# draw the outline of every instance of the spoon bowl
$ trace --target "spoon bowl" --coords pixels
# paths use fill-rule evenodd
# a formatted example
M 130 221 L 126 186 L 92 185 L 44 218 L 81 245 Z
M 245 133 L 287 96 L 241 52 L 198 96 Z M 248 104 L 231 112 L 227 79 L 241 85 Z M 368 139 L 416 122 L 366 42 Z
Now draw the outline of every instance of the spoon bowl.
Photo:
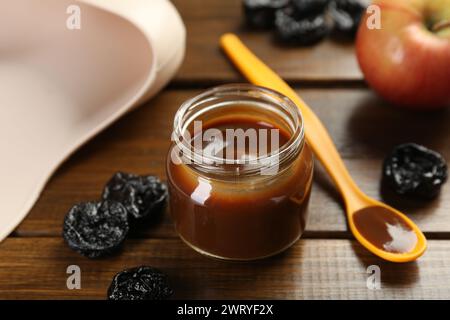
M 357 240 L 367 249 L 376 255 L 388 261 L 395 262 L 407 262 L 415 260 L 423 254 L 426 249 L 426 238 L 416 224 L 404 214 L 397 210 L 383 203 L 366 196 L 366 206 L 356 211 L 347 210 L 347 220 L 351 231 Z M 372 226 L 368 231 L 374 233 L 378 232 L 378 237 L 384 233 L 387 239 L 378 243 L 378 245 L 374 244 L 370 237 L 361 231 L 362 225 L 358 225 L 359 220 L 354 219 L 362 212 L 368 212 L 368 211 L 382 213 L 389 215 L 388 219 L 396 223 L 390 223 L 380 218 L 374 223 L 367 223 L 372 221 L 366 221 L 366 227 Z
M 349 227 L 356 239 L 367 249 L 374 254 L 388 261 L 395 262 L 407 262 L 415 260 L 423 254 L 426 249 L 426 238 L 416 224 L 402 213 L 395 209 L 383 203 L 369 197 L 360 190 L 350 175 L 331 138 L 320 120 L 292 88 L 248 49 L 235 34 L 226 34 L 221 37 L 221 46 L 229 58 L 247 79 L 254 84 L 276 90 L 291 99 L 301 110 L 305 123 L 305 132 L 306 138 L 315 155 L 325 168 L 339 190 L 345 202 Z

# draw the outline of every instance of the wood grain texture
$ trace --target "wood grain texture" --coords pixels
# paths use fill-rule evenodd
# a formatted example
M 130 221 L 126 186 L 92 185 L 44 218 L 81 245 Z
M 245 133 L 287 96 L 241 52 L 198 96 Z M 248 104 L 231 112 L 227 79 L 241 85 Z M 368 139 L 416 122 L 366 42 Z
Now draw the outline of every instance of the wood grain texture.
M 450 110 L 427 114 L 411 113 L 389 106 L 364 87 L 363 78 L 356 61 L 353 44 L 331 39 L 309 48 L 287 48 L 275 43 L 271 32 L 253 32 L 244 27 L 240 0 L 172 0 L 186 23 L 188 35 L 186 59 L 171 86 L 181 90 L 166 90 L 155 99 L 133 111 L 82 148 L 61 167 L 49 182 L 30 214 L 10 237 L 0 244 L 0 299 L 104 299 L 113 275 L 125 268 L 146 264 L 160 268 L 168 274 L 175 291 L 174 298 L 213 299 L 450 299 L 450 183 L 446 184 L 439 198 L 429 202 L 401 198 L 380 187 L 381 161 L 394 145 L 411 141 L 423 144 L 440 152 L 450 160 Z M 253 263 L 229 263 L 206 258 L 196 253 L 180 241 L 175 232 L 167 210 L 161 221 L 151 226 L 143 225 L 130 235 L 122 251 L 112 257 L 99 260 L 89 260 L 70 250 L 61 238 L 62 222 L 65 214 L 74 203 L 98 199 L 105 184 L 117 170 L 165 177 L 165 157 L 169 146 L 173 117 L 180 104 L 212 84 L 244 81 L 219 50 L 218 39 L 225 32 L 236 32 L 251 49 L 290 83 L 311 87 L 300 92 L 326 125 L 355 180 L 369 195 L 385 201 L 410 215 L 426 233 L 429 238 L 449 240 L 430 240 L 427 253 L 416 262 L 401 265 L 384 262 L 369 253 L 353 240 L 348 231 L 340 198 L 321 167 L 317 165 L 309 212 L 309 220 L 304 237 L 285 253 L 273 258 Z M 367 266 L 376 264 L 381 268 L 382 289 L 377 291 L 366 289 Z M 80 265 L 82 272 L 82 290 L 68 290 L 66 286 L 68 265 Z
M 271 31 L 264 32 L 248 30 L 245 26 L 241 8 L 241 0 L 189 0 L 174 0 L 173 2 L 180 12 L 186 25 L 188 34 L 187 45 L 187 52 L 184 64 L 175 79 L 175 83 L 192 84 L 196 82 L 230 82 L 242 80 L 239 75 L 221 53 L 218 44 L 219 37 L 225 32 L 236 32 L 248 46 L 259 56 L 273 67 L 282 77 L 291 82 L 333 82 L 338 81 L 355 82 L 362 82 L 363 78 L 353 52 L 353 44 L 348 41 L 329 39 L 311 47 L 288 47 L 277 44 Z
M 446 111 L 428 115 L 410 113 L 388 106 L 367 89 L 332 89 L 322 90 L 306 89 L 299 91 L 323 121 L 329 130 L 350 171 L 363 190 L 373 197 L 384 200 L 409 214 L 429 236 L 440 238 L 450 236 L 450 185 L 446 184 L 440 197 L 429 202 L 401 198 L 380 187 L 382 159 L 395 144 L 410 141 L 424 144 L 441 152 L 450 159 L 450 112 Z M 53 177 L 29 215 L 17 229 L 16 235 L 27 236 L 60 236 L 63 217 L 69 208 L 75 203 L 99 198 L 103 187 L 113 173 L 119 170 L 140 173 L 153 173 L 165 179 L 164 162 L 169 145 L 173 116 L 182 102 L 200 92 L 199 90 L 178 90 L 163 92 L 158 98 L 134 111 L 80 150 Z M 306 237 L 330 236 L 350 237 L 339 196 L 321 167 L 317 165 L 314 188 L 310 204 L 310 215 Z M 163 222 L 153 227 L 144 227 L 134 235 L 165 238 L 176 236 L 167 212 Z
M 168 274 L 175 293 L 174 298 L 199 299 L 405 299 L 437 299 L 450 298 L 450 257 L 448 253 L 450 249 L 450 241 L 430 241 L 428 251 L 424 257 L 414 263 L 400 265 L 383 262 L 366 251 L 358 244 L 349 240 L 301 240 L 285 253 L 263 261 L 248 263 L 232 263 L 210 259 L 202 256 L 177 239 L 149 240 L 128 240 L 121 253 L 113 257 L 97 260 L 90 260 L 73 252 L 58 238 L 10 238 L 0 245 L 0 266 L 2 273 L 0 280 L 0 299 L 72 299 L 76 298 L 95 299 L 104 299 L 113 275 L 125 268 L 143 265 L 149 265 L 159 268 Z M 81 269 L 81 290 L 68 290 L 66 286 L 67 270 L 68 265 L 78 265 Z M 381 290 L 368 290 L 366 283 L 368 277 L 367 270 L 368 265 L 378 265 L 381 270 Z

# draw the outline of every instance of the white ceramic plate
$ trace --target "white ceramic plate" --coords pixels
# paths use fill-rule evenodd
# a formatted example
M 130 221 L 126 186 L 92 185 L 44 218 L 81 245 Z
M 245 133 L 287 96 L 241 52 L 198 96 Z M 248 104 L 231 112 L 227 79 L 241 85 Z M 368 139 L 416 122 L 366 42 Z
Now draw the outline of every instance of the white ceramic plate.
M 185 46 L 185 28 L 176 10 L 168 0 L 69 0 L 1 0 L 0 5 L 0 242 L 22 221 L 34 204 L 48 179 L 60 164 L 77 148 L 139 103 L 157 93 L 172 77 L 181 63 Z M 71 14 L 66 13 L 69 6 L 74 4 L 80 8 L 80 29 L 68 29 L 66 23 Z

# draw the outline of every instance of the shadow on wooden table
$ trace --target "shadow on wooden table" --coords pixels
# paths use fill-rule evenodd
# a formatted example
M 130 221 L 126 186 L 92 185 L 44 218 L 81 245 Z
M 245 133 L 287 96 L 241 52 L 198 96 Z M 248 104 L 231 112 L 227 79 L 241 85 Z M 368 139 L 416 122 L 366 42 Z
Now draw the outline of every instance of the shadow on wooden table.
M 274 294 L 271 290 L 277 290 L 289 293 L 293 292 L 298 284 L 296 281 L 289 281 L 288 273 L 296 274 L 295 270 L 288 269 L 298 267 L 292 261 L 302 261 L 302 246 L 296 245 L 295 248 L 288 249 L 284 252 L 270 258 L 249 262 L 235 262 L 212 259 L 201 255 L 186 247 L 190 258 L 186 259 L 186 252 L 180 256 L 180 261 L 187 262 L 185 273 L 179 272 L 180 268 L 173 270 L 174 274 L 169 275 L 176 287 L 174 289 L 175 293 L 174 299 L 184 298 L 197 299 L 224 297 L 228 299 L 259 299 L 264 296 L 269 297 Z M 189 292 L 189 296 L 185 295 Z M 281 276 L 279 272 L 283 273 Z
M 368 251 L 360 244 L 356 241 L 352 241 L 352 247 L 361 264 L 364 265 L 366 269 L 371 265 L 375 265 L 380 268 L 382 285 L 390 287 L 398 287 L 411 285 L 417 282 L 420 278 L 420 270 L 416 261 L 407 263 L 394 263 L 383 260 L 375 256 Z
M 406 212 L 412 216 L 417 213 L 424 212 L 424 209 L 429 208 L 437 207 L 437 203 L 439 199 L 439 196 L 434 199 L 427 200 L 416 197 L 410 197 L 397 194 L 384 182 L 380 184 L 380 194 L 384 202 L 396 208 L 402 212 Z
M 424 145 L 437 151 L 444 153 L 449 152 L 448 146 L 450 143 L 450 110 L 447 109 L 429 112 L 420 112 L 404 109 L 390 105 L 374 94 L 368 98 L 363 100 L 355 109 L 348 122 L 348 129 L 355 142 L 354 148 L 358 149 L 359 153 L 367 156 L 382 159 L 391 151 L 394 146 L 403 143 L 412 142 Z
M 315 161 L 314 170 L 314 181 L 318 187 L 328 194 L 335 202 L 339 204 L 343 211 L 342 214 L 345 214 L 345 208 L 344 203 L 340 194 L 333 183 L 331 179 L 326 172 L 322 165 L 317 161 Z

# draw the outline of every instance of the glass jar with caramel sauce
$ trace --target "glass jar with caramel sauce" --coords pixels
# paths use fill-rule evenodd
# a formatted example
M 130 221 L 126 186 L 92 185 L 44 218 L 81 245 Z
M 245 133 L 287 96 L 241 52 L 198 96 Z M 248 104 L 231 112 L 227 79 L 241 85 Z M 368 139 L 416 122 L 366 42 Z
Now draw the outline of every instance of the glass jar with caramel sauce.
M 170 210 L 178 234 L 189 246 L 203 254 L 217 258 L 235 260 L 252 260 L 268 257 L 284 251 L 297 241 L 305 229 L 313 172 L 313 157 L 304 137 L 304 128 L 301 113 L 294 103 L 286 97 L 272 90 L 251 85 L 239 84 L 216 87 L 187 101 L 182 105 L 175 116 L 172 142 L 167 159 L 167 177 L 170 195 Z

